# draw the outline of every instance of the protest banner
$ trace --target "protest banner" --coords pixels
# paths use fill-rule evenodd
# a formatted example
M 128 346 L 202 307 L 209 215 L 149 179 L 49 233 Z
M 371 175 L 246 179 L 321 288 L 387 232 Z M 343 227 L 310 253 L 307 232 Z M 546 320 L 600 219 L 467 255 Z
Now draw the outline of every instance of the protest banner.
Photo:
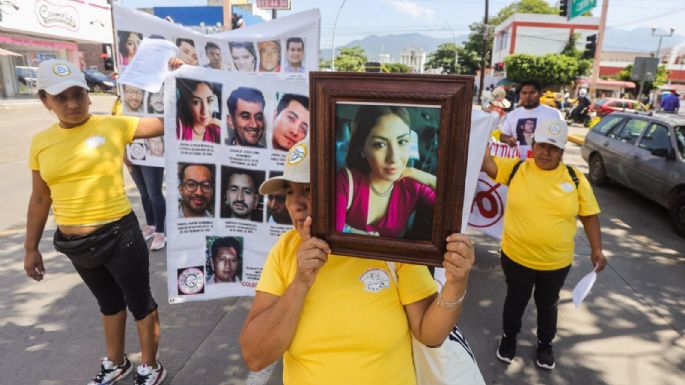
M 494 181 L 485 173 L 481 172 L 478 178 L 478 182 L 476 186 L 476 191 L 471 209 L 471 215 L 469 219 L 469 226 L 498 239 L 501 239 L 503 228 L 503 223 L 504 213 L 507 196 L 508 187 Z M 530 156 L 530 146 L 522 145 L 510 146 L 504 143 L 498 142 L 491 142 L 490 147 L 491 155 L 495 157 L 525 159 Z
M 187 63 L 168 77 L 159 93 L 120 87 L 124 114 L 143 116 L 163 116 L 165 124 L 164 153 L 153 162 L 149 146 L 130 151 L 128 156 L 138 164 L 166 166 L 168 298 L 171 303 L 253 294 L 265 259 L 278 236 L 292 227 L 284 203 L 284 196 L 259 196 L 258 187 L 265 179 L 281 173 L 287 150 L 308 134 L 309 124 L 307 73 L 318 68 L 320 15 L 316 9 L 233 31 L 210 35 L 205 35 L 147 14 L 113 4 L 114 23 L 118 39 L 138 48 L 139 39 L 160 38 L 173 42 L 178 48 L 177 57 Z M 124 69 L 133 59 L 125 44 L 117 44 L 119 65 Z

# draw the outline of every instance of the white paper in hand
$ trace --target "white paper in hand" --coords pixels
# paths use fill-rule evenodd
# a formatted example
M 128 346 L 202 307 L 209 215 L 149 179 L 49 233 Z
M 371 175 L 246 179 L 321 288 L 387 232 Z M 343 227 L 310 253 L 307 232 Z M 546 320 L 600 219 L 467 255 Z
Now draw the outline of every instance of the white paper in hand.
M 597 274 L 594 270 L 585 276 L 578 282 L 573 290 L 572 295 L 573 301 L 577 309 L 578 308 L 593 286 L 597 278 Z
M 135 55 L 132 60 L 122 73 L 119 79 L 119 83 L 126 84 L 154 93 L 159 92 L 166 76 L 169 72 L 168 67 L 168 63 L 171 58 L 175 57 L 178 49 L 175 45 L 168 41 L 163 39 L 153 39 L 149 38 L 142 41 Z

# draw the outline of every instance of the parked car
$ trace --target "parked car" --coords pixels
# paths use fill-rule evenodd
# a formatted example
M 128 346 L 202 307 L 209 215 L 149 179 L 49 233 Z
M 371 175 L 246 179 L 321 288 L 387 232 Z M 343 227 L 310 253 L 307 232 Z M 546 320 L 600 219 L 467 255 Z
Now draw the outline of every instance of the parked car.
M 601 186 L 611 180 L 629 188 L 669 209 L 670 222 L 674 230 L 681 236 L 685 237 L 685 117 L 671 114 L 659 114 L 651 115 L 620 112 L 616 112 L 606 116 L 588 132 L 581 150 L 581 155 L 589 163 L 589 178 L 592 183 Z
M 33 89 L 36 88 L 38 73 L 38 67 L 20 66 L 16 66 L 15 71 L 18 81 L 25 86 Z
M 93 92 L 114 92 L 116 89 L 116 80 L 105 74 L 96 69 L 85 69 L 83 72 L 87 83 L 92 93 Z
M 629 99 L 607 98 L 599 98 L 594 101 L 590 107 L 590 111 L 595 113 L 600 118 L 605 116 L 613 112 L 621 111 L 630 112 L 643 112 L 648 110 L 643 104 L 636 100 Z

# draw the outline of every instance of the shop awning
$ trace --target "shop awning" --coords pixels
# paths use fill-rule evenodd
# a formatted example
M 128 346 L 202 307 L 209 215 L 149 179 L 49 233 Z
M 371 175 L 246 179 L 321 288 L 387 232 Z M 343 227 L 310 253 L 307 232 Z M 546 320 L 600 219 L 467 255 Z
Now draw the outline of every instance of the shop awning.
M 0 48 L 0 56 L 22 56 L 22 55 L 2 48 Z

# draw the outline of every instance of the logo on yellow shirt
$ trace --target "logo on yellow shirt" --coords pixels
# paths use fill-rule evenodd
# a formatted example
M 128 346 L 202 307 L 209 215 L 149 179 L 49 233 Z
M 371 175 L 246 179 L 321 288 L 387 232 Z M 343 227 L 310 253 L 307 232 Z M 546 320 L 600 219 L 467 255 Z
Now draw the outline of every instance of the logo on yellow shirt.
M 91 148 L 96 148 L 102 145 L 106 142 L 105 138 L 101 136 L 92 136 L 86 140 L 86 146 L 90 147 Z
M 560 184 L 561 189 L 565 192 L 571 192 L 574 190 L 574 186 L 570 183 L 566 182 L 564 182 Z
M 379 292 L 386 288 L 390 287 L 390 278 L 388 274 L 385 270 L 377 268 L 373 268 L 364 272 L 360 277 L 361 282 L 364 284 L 364 289 L 369 292 L 374 293 Z

